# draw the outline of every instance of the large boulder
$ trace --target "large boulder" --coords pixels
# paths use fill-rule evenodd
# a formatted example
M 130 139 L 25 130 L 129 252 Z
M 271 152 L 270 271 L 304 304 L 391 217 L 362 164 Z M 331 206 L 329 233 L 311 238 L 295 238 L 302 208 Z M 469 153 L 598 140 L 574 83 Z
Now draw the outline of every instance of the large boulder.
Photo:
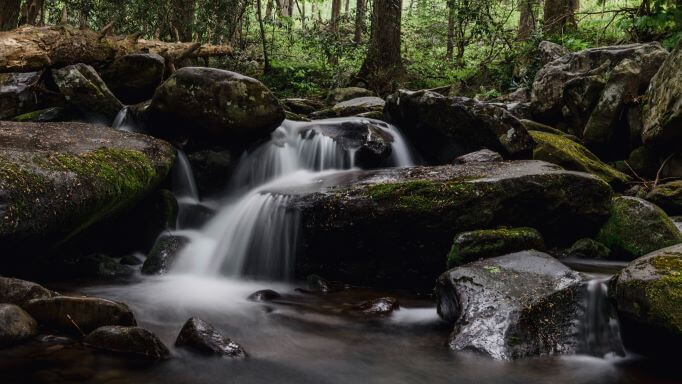
M 187 154 L 197 186 L 200 196 L 207 196 L 223 192 L 236 165 L 236 159 L 234 159 L 233 154 L 228 150 L 217 148 L 212 149 L 204 149 L 193 152 Z
M 52 297 L 56 295 L 56 293 L 43 287 L 39 284 L 24 280 L 14 278 L 0 277 L 0 303 L 4 303 L 15 304 L 22 307 L 29 301 L 35 299 L 43 299 Z
M 85 115 L 108 125 L 112 123 L 119 112 L 124 106 L 111 92 L 94 68 L 85 64 L 75 64 L 51 71 L 55 83 L 68 102 L 75 108 Z
M 571 53 L 567 48 L 561 45 L 548 41 L 541 41 L 538 45 L 538 50 L 540 63 L 544 65 L 560 58 Z
M 531 356 L 576 353 L 580 347 L 580 342 L 576 335 L 579 331 L 577 324 L 582 318 L 581 302 L 583 289 L 581 276 L 549 255 L 535 251 L 526 251 L 498 257 L 486 259 L 449 270 L 441 275 L 437 282 L 436 290 L 438 297 L 438 313 L 444 320 L 454 323 L 454 330 L 450 337 L 449 345 L 453 350 L 478 352 L 493 358 L 507 360 Z
M 536 250 L 543 251 L 545 247 L 544 241 L 540 233 L 536 230 L 532 228 L 501 228 L 499 229 L 470 231 L 461 233 L 455 236 L 452 247 L 448 255 L 447 262 L 447 267 L 451 268 L 483 258 L 487 258 L 525 250 Z
M 120 132 L 106 127 L 80 123 L 20 123 L 0 121 L 0 231 L 1 247 L 16 252 L 20 247 L 46 249 L 54 242 L 59 242 L 76 234 L 102 220 L 114 217 L 132 206 L 156 188 L 169 172 L 176 152 L 169 144 L 145 135 Z
M 170 358 L 170 352 L 160 339 L 151 332 L 143 328 L 128 326 L 102 326 L 90 333 L 84 340 L 84 344 L 90 347 L 101 350 L 111 352 L 136 359 L 157 360 L 165 360 Z
M 658 185 L 654 188 L 646 195 L 646 199 L 660 207 L 670 215 L 682 215 L 682 181 L 678 180 Z
M 157 135 L 180 142 L 190 138 L 193 143 L 206 143 L 241 149 L 257 140 L 265 137 L 281 124 L 285 116 L 284 110 L 275 96 L 258 80 L 232 72 L 212 68 L 186 67 L 178 70 L 158 88 L 146 113 L 151 124 L 149 129 Z
M 652 80 L 649 88 L 646 93 L 642 120 L 644 125 L 642 133 L 642 139 L 645 144 L 667 149 L 682 150 L 680 143 L 682 136 L 682 39 L 660 68 Z
M 8 119 L 14 116 L 30 112 L 38 109 L 39 101 L 38 97 L 39 93 L 35 88 L 35 86 L 41 78 L 42 72 L 29 72 L 25 73 L 0 73 L 0 120 Z
M 0 304 L 0 347 L 10 345 L 24 341 L 33 337 L 37 334 L 37 323 L 31 316 L 18 306 L 13 304 Z
M 184 347 L 192 349 L 200 353 L 224 356 L 235 358 L 244 358 L 248 356 L 241 346 L 218 332 L 211 324 L 201 319 L 193 317 L 187 320 L 180 332 L 176 340 L 175 345 L 179 347 Z
M 610 281 L 609 295 L 614 302 L 619 314 L 622 335 L 625 346 L 638 352 L 669 357 L 671 352 L 676 351 L 682 341 L 682 244 L 655 251 L 633 261 Z
M 450 163 L 458 156 L 484 148 L 500 152 L 504 157 L 518 158 L 529 157 L 534 145 L 533 140 L 522 123 L 502 107 L 462 97 L 446 97 L 431 91 L 420 91 L 416 92 L 401 90 L 387 98 L 384 114 L 388 121 L 400 127 L 416 148 L 429 162 L 441 164 Z
M 306 116 L 316 111 L 324 108 L 324 103 L 315 100 L 299 98 L 288 98 L 280 100 L 285 109 L 296 114 Z
M 588 174 L 565 171 L 551 164 L 535 161 L 476 163 L 435 167 L 420 167 L 349 172 L 320 178 L 307 187 L 271 190 L 272 193 L 290 195 L 286 207 L 300 214 L 302 250 L 297 256 L 297 272 L 301 276 L 317 272 L 330 279 L 363 285 L 428 288 L 443 270 L 454 235 L 460 232 L 501 226 L 538 228 L 549 243 L 569 243 L 580 237 L 592 236 L 607 216 L 612 192 L 605 182 Z
M 162 56 L 152 53 L 140 53 L 138 54 L 131 54 L 117 57 L 115 60 L 100 70 L 101 76 L 115 96 L 125 104 L 136 104 L 151 99 L 156 89 L 161 83 L 163 79 L 165 67 L 165 60 Z
M 133 326 L 137 324 L 132 312 L 125 304 L 105 299 L 88 297 L 55 296 L 50 298 L 32 300 L 25 304 L 26 311 L 38 321 L 41 326 L 72 333 L 84 332 L 88 333 L 102 326 L 110 325 Z
M 372 96 L 355 98 L 335 104 L 332 108 L 324 109 L 310 114 L 311 118 L 317 119 L 335 117 L 344 117 L 382 111 L 385 104 L 384 100 L 378 97 Z
M 632 260 L 653 251 L 677 244 L 682 242 L 682 235 L 675 225 L 662 209 L 651 203 L 636 197 L 619 196 L 613 198 L 610 217 L 600 230 L 596 239 L 614 252 L 614 256 L 621 259 Z

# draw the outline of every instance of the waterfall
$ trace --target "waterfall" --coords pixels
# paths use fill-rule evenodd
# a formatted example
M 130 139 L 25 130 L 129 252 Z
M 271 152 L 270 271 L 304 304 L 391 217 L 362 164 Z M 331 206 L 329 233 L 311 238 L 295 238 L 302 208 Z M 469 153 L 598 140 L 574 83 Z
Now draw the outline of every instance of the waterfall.
M 196 213 L 193 208 L 200 204 L 200 197 L 191 166 L 186 154 L 182 150 L 177 150 L 177 156 L 172 171 L 172 186 L 173 192 L 176 197 L 178 204 L 178 212 L 176 224 L 177 229 L 186 228 L 188 224 L 194 221 L 192 215 Z
M 112 128 L 115 129 L 124 131 L 129 132 L 134 132 L 130 120 L 131 120 L 130 115 L 130 111 L 128 106 L 125 106 L 119 111 L 114 120 L 112 124 Z
M 623 355 L 624 352 L 621 340 L 618 320 L 614 309 L 612 305 L 608 300 L 608 285 L 607 287 L 608 278 L 595 278 L 587 282 L 586 287 L 584 318 L 582 322 L 582 331 L 584 344 L 582 348 L 584 353 L 599 357 L 605 357 L 611 355 Z
M 358 148 L 344 148 L 334 139 L 318 132 L 319 127 L 326 125 L 340 127 L 342 122 L 370 123 L 392 137 L 392 151 L 387 166 L 408 166 L 414 164 L 413 155 L 401 134 L 394 126 L 375 120 L 350 117 L 352 118 L 329 119 L 310 122 L 296 122 L 285 120 L 282 125 L 271 134 L 271 139 L 254 150 L 243 155 L 231 180 L 225 205 L 219 212 L 201 231 L 190 233 L 191 243 L 182 250 L 172 272 L 206 275 L 246 276 L 273 279 L 286 279 L 292 276 L 297 243 L 298 219 L 296 213 L 286 209 L 289 197 L 270 193 L 274 189 L 308 184 L 321 176 L 354 168 L 355 164 L 354 157 Z

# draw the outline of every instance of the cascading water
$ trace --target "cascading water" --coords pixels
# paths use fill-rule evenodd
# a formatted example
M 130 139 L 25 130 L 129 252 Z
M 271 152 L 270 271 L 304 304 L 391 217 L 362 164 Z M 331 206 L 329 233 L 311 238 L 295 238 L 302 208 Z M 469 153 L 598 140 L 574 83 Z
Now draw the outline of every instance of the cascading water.
M 394 127 L 381 121 L 357 118 L 344 118 L 315 121 L 310 123 L 286 121 L 272 133 L 270 140 L 242 158 L 232 178 L 225 207 L 199 232 L 185 232 L 193 241 L 182 251 L 173 272 L 207 275 L 251 276 L 273 279 L 285 279 L 291 276 L 296 246 L 298 219 L 295 213 L 286 210 L 286 201 L 289 197 L 267 193 L 272 189 L 306 184 L 322 175 L 354 168 L 354 157 L 358 148 L 353 147 L 344 149 L 336 140 L 321 133 L 321 127 L 349 122 L 372 125 L 392 137 L 391 154 L 386 166 L 401 167 L 415 164 L 409 148 L 399 131 Z
M 607 294 L 608 290 L 607 282 L 608 278 L 599 277 L 594 278 L 587 282 L 584 306 L 584 314 L 585 318 L 582 322 L 582 331 L 584 343 L 582 352 L 599 357 L 605 357 L 615 355 L 623 356 L 624 352 L 621 340 L 618 320 L 612 305 L 608 300 Z
M 130 110 L 128 106 L 125 106 L 119 111 L 112 124 L 112 128 L 128 132 L 135 132 L 130 124 Z

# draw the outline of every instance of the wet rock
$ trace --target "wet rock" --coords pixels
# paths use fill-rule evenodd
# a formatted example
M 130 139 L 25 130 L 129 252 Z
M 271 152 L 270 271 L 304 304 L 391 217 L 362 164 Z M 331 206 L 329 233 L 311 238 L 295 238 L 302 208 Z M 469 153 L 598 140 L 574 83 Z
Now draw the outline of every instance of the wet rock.
M 379 298 L 366 301 L 358 305 L 355 310 L 365 315 L 376 316 L 381 316 L 390 314 L 394 311 L 399 309 L 399 303 L 397 299 L 393 297 L 383 297 Z
M 27 340 L 37 335 L 37 323 L 31 316 L 18 306 L 13 304 L 0 304 L 0 347 L 11 345 Z
M 201 353 L 218 355 L 236 358 L 244 358 L 248 356 L 244 349 L 238 344 L 222 335 L 210 324 L 203 320 L 194 317 L 187 320 L 180 332 L 176 340 L 175 345 L 181 347 L 187 347 Z
M 534 251 L 525 251 L 499 257 L 487 259 L 452 269 L 441 275 L 437 282 L 438 312 L 443 319 L 454 323 L 454 330 L 450 337 L 449 345 L 453 350 L 478 352 L 493 358 L 507 360 L 540 355 L 573 354 L 578 350 L 580 342 L 577 338 L 577 320 L 582 317 L 581 305 L 582 277 L 547 254 Z
M 336 88 L 329 91 L 326 98 L 326 102 L 332 105 L 348 100 L 356 98 L 363 97 L 375 96 L 373 92 L 368 90 L 364 88 L 356 87 L 348 87 L 344 88 Z
M 682 339 L 682 270 L 682 245 L 677 245 L 655 251 L 633 261 L 610 281 L 609 296 L 615 303 L 619 316 L 623 341 L 626 347 L 640 353 L 669 357 L 670 352 L 676 350 Z
M 138 359 L 140 358 L 150 360 L 167 360 L 170 356 L 170 352 L 160 339 L 151 332 L 143 328 L 130 326 L 102 326 L 93 331 L 84 339 L 84 343 L 88 346 L 93 348 L 123 355 Z
M 3 120 L 39 109 L 39 102 L 38 97 L 39 93 L 34 87 L 39 81 L 43 72 L 28 72 L 26 73 L 0 73 L 0 120 Z
M 369 111 L 371 112 L 366 112 L 357 114 L 356 116 L 359 117 L 366 118 L 383 121 L 384 120 L 383 111 Z
M 487 149 L 484 149 L 473 152 L 457 157 L 454 162 L 456 164 L 477 163 L 488 162 L 498 162 L 503 161 L 502 156 L 498 153 Z
M 129 254 L 130 255 L 126 255 L 121 258 L 120 263 L 124 265 L 134 266 L 143 264 L 143 261 L 135 255 Z
M 430 287 L 434 279 L 441 273 L 455 234 L 477 228 L 493 228 L 502 226 L 538 228 L 548 243 L 572 243 L 575 239 L 593 236 L 608 215 L 612 191 L 606 183 L 592 175 L 565 171 L 551 164 L 535 161 L 505 162 L 360 171 L 318 178 L 313 184 L 289 190 L 280 188 L 271 192 L 292 196 L 285 205 L 299 214 L 301 226 L 300 251 L 296 260 L 296 270 L 299 276 L 315 273 L 322 274 L 329 279 L 367 286 Z
M 56 295 L 56 293 L 36 283 L 24 280 L 14 278 L 0 277 L 0 303 L 6 303 L 15 304 L 22 307 L 29 301 L 35 299 L 43 299 L 52 297 Z
M 660 207 L 667 213 L 671 215 L 682 215 L 682 182 L 680 180 L 658 185 L 646 195 L 646 199 Z
M 97 328 L 107 325 L 136 326 L 135 316 L 125 304 L 104 299 L 88 297 L 55 296 L 50 298 L 32 300 L 25 304 L 24 308 L 42 326 L 72 333 L 78 333 L 78 329 L 87 334 Z M 78 328 L 73 323 L 77 324 Z
M 529 250 L 537 250 L 542 251 L 546 248 L 541 234 L 536 230 L 532 228 L 500 228 L 502 229 L 481 230 L 465 232 L 456 235 L 447 258 L 447 266 L 450 268 L 483 258 L 495 257 L 514 252 Z
M 212 208 L 200 203 L 196 204 L 191 202 L 180 203 L 180 209 L 178 215 L 178 222 L 180 226 L 185 229 L 201 229 L 209 220 L 215 216 L 216 211 Z
M 608 220 L 600 230 L 595 240 L 604 244 L 614 252 L 614 256 L 621 259 L 632 260 L 653 251 L 667 247 L 675 244 L 682 243 L 682 235 L 664 211 L 655 205 L 642 199 L 634 197 L 619 196 L 613 198 L 610 216 Z
M 207 142 L 210 146 L 221 145 L 235 149 L 242 149 L 257 140 L 265 137 L 281 124 L 285 116 L 284 110 L 275 96 L 259 81 L 236 73 L 212 68 L 186 67 L 178 70 L 158 88 L 146 113 L 152 124 L 154 134 L 180 142 L 189 139 L 196 145 Z
M 567 251 L 567 254 L 572 257 L 595 259 L 607 259 L 610 257 L 611 251 L 608 247 L 601 243 L 588 238 L 578 239 Z
M 70 119 L 73 115 L 70 111 L 65 108 L 61 107 L 52 107 L 44 109 L 38 110 L 15 116 L 10 120 L 20 122 L 53 122 L 66 121 Z
M 125 104 L 136 104 L 152 98 L 155 90 L 161 83 L 163 79 L 165 67 L 165 59 L 161 56 L 153 53 L 141 54 L 131 54 L 117 57 L 115 60 L 100 70 L 101 76 L 113 94 Z
M 280 298 L 282 296 L 277 292 L 273 290 L 267 289 L 263 290 L 257 291 L 248 296 L 248 300 L 252 301 L 263 302 L 275 300 Z
M 657 173 L 660 166 L 657 155 L 653 149 L 642 146 L 635 149 L 628 155 L 626 168 L 628 172 L 632 173 L 633 172 L 640 177 L 650 179 L 655 179 Z
M 285 117 L 287 120 L 298 121 L 308 122 L 312 120 L 308 118 L 290 111 L 285 111 Z
M 234 169 L 235 165 L 232 155 L 229 150 L 221 149 L 207 149 L 189 153 L 187 155 L 189 161 L 201 196 L 205 196 L 221 192 L 224 190 Z
M 175 153 L 174 149 L 169 144 L 149 136 L 120 132 L 107 127 L 80 123 L 21 123 L 0 121 L 0 218 L 0 248 L 14 252 L 20 249 L 26 254 L 29 250 L 50 248 L 54 243 L 61 242 L 106 219 L 113 219 L 130 208 L 156 188 L 169 172 Z
M 307 287 L 309 291 L 314 292 L 327 293 L 332 292 L 336 290 L 332 283 L 331 283 L 322 277 L 317 275 L 312 274 L 306 277 Z
M 484 148 L 496 151 L 506 158 L 529 157 L 535 143 L 519 120 L 504 109 L 495 105 L 461 97 L 446 97 L 432 91 L 400 91 L 387 98 L 384 114 L 388 121 L 398 126 L 406 135 L 414 146 L 429 162 L 442 164 L 448 163 L 458 156 Z
M 567 48 L 561 45 L 548 41 L 541 41 L 538 46 L 538 51 L 540 56 L 539 59 L 542 64 L 546 64 L 551 62 L 571 53 Z
M 111 92 L 95 70 L 91 66 L 84 64 L 75 64 L 52 71 L 53 79 L 60 91 L 71 105 L 85 115 L 101 121 L 107 125 L 111 124 L 120 110 L 123 108 L 123 105 Z
M 682 77 L 682 42 L 680 42 L 661 66 L 659 70 L 651 81 L 651 84 L 645 95 L 645 101 L 642 112 L 643 129 L 642 140 L 645 144 L 663 149 L 676 150 L 682 149 L 679 142 L 682 137 L 682 130 L 680 126 L 682 122 Z
M 384 100 L 378 97 L 369 96 L 365 97 L 355 98 L 335 104 L 332 108 L 325 109 L 312 113 L 310 116 L 315 119 L 338 117 L 346 117 L 371 112 L 382 112 L 385 103 Z
M 296 114 L 302 115 L 306 116 L 316 111 L 324 108 L 324 104 L 318 101 L 300 98 L 289 98 L 285 99 L 282 99 L 281 102 L 286 109 Z
M 143 274 L 164 274 L 168 272 L 180 251 L 190 240 L 184 236 L 163 234 L 158 238 L 156 243 L 150 252 L 143 265 L 141 270 Z
M 123 265 L 111 257 L 101 254 L 90 254 L 79 259 L 76 264 L 74 273 L 79 277 L 109 280 L 124 279 L 132 276 L 135 271 L 129 266 Z
M 537 144 L 533 152 L 533 159 L 545 161 L 559 165 L 567 170 L 571 170 L 591 173 L 599 177 L 616 189 L 622 189 L 626 182 L 630 180 L 628 176 L 620 172 L 603 162 L 595 155 L 582 145 L 564 137 L 544 132 L 534 131 L 530 131 L 530 133 Z

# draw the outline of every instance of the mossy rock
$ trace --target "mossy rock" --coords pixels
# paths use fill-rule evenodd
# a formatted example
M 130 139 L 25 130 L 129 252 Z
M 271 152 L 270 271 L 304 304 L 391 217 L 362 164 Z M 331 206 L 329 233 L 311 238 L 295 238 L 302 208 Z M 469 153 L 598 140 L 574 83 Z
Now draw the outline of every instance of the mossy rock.
M 613 198 L 610 217 L 598 233 L 596 240 L 613 250 L 614 256 L 621 259 L 632 260 L 653 251 L 677 244 L 682 242 L 682 235 L 675 225 L 662 209 L 651 203 L 639 198 L 633 197 L 620 196 Z
M 601 178 L 615 188 L 620 189 L 624 187 L 625 183 L 629 181 L 630 177 L 620 172 L 603 162 L 595 155 L 582 145 L 564 137 L 550 133 L 537 131 L 529 131 L 531 135 L 537 144 L 533 152 L 533 159 L 545 161 L 559 165 L 568 170 L 592 173 Z
M 669 215 L 682 215 L 682 181 L 679 180 L 659 185 L 646 195 L 646 200 L 647 200 L 657 205 L 666 211 Z
M 592 239 L 586 238 L 577 240 L 567 251 L 567 254 L 572 257 L 586 258 L 595 259 L 608 259 L 611 253 L 611 250 L 603 244 Z
M 544 250 L 545 246 L 542 236 L 538 231 L 532 228 L 523 227 L 521 228 L 506 228 L 472 231 L 461 233 L 455 236 L 452 247 L 447 258 L 447 267 L 451 268 L 456 266 L 483 258 L 493 257 L 524 250 Z

